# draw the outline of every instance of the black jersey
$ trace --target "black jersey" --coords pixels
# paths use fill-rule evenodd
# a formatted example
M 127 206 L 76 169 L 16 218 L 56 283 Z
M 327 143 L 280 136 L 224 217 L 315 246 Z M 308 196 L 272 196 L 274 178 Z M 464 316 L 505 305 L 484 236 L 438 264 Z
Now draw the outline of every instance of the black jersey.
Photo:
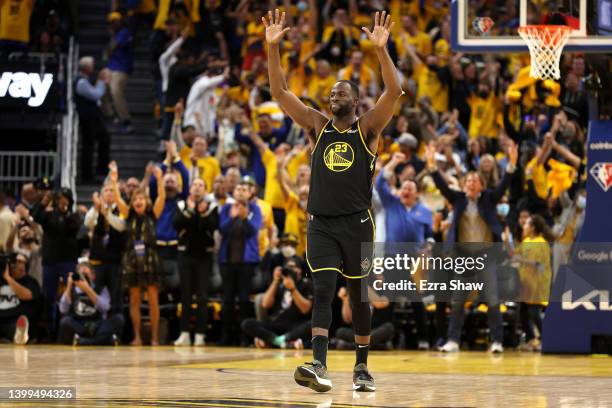
M 358 120 L 345 130 L 340 132 L 329 120 L 319 134 L 311 156 L 311 176 L 307 211 L 314 215 L 335 216 L 353 214 L 371 208 L 372 186 L 376 155 L 368 148 Z

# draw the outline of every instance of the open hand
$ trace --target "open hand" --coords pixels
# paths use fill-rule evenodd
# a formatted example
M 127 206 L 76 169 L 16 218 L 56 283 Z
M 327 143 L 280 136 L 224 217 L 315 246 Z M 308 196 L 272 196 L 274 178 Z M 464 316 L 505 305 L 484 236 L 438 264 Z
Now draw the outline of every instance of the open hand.
M 386 11 L 382 11 L 382 13 L 376 11 L 374 22 L 374 27 L 371 32 L 367 27 L 362 27 L 362 29 L 366 34 L 372 43 L 374 47 L 382 48 L 386 46 L 390 33 L 394 25 L 394 22 L 391 22 L 391 18 L 390 14 L 386 14 Z
M 271 10 L 268 13 L 268 20 L 264 17 L 262 17 L 262 21 L 266 29 L 266 40 L 268 44 L 279 44 L 283 37 L 286 32 L 290 30 L 290 27 L 283 28 L 285 21 L 285 12 L 280 13 L 279 9 L 275 9 L 274 16 Z

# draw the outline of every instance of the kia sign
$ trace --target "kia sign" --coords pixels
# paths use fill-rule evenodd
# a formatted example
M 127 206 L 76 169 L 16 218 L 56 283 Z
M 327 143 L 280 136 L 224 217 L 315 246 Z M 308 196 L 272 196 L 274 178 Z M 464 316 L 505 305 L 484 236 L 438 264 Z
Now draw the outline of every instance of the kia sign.
M 44 72 L 41 73 L 41 65 L 36 63 L 12 62 L 0 63 L 0 109 L 3 111 L 19 111 L 23 110 L 52 111 L 59 110 L 60 106 L 61 86 L 57 77 L 57 64 L 46 64 L 44 68 Z
M 587 144 L 587 201 L 584 224 L 578 238 L 571 251 L 569 264 L 560 266 L 551 290 L 551 301 L 546 311 L 543 327 L 542 350 L 546 352 L 565 353 L 591 353 L 597 338 L 612 336 L 612 307 L 610 303 L 610 294 L 612 290 L 612 216 L 609 211 L 612 198 L 612 121 L 590 121 L 589 126 L 589 134 Z

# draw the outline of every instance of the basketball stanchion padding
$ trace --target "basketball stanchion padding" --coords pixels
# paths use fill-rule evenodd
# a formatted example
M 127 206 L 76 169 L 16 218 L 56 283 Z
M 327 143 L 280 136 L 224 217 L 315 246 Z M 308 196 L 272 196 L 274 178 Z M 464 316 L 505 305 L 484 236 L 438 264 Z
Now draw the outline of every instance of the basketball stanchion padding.
M 528 25 L 519 27 L 518 31 L 520 35 L 527 44 L 530 52 L 531 62 L 530 76 L 534 78 L 543 79 L 553 79 L 558 80 L 560 77 L 560 72 L 559 65 L 562 51 L 570 36 L 572 31 L 571 27 L 563 25 Z

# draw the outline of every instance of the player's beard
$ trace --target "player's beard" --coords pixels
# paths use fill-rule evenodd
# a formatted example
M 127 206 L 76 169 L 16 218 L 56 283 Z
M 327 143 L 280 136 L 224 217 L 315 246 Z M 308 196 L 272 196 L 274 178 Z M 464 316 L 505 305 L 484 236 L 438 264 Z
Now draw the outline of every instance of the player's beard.
M 343 104 L 344 105 L 338 105 L 337 109 L 334 112 L 334 109 L 331 109 L 332 113 L 337 117 L 340 118 L 344 117 L 349 116 L 353 113 L 352 108 L 353 110 L 352 106 Z

